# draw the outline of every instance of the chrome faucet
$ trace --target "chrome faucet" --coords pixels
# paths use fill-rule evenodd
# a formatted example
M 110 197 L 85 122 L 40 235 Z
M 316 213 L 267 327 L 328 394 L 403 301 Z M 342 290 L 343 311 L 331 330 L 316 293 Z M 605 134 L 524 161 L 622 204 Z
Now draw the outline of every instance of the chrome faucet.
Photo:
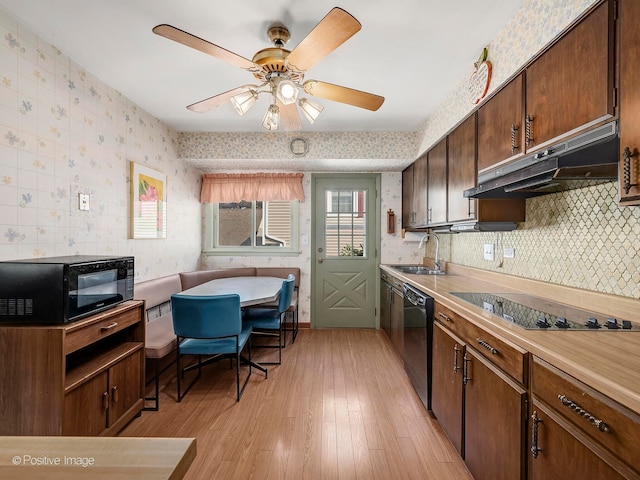
M 436 239 L 436 249 L 434 263 L 434 268 L 436 271 L 440 271 L 439 248 L 439 240 L 438 236 L 434 233 L 426 233 L 422 238 L 419 244 L 419 250 L 423 250 L 425 242 L 428 237 L 431 236 Z

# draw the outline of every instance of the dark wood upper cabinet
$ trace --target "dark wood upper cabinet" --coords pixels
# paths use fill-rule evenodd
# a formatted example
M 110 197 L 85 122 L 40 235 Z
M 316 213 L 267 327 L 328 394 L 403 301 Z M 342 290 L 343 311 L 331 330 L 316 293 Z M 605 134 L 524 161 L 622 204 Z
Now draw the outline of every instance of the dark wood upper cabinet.
M 425 155 L 416 160 L 414 163 L 414 170 L 413 174 L 414 178 L 413 195 L 413 202 L 415 213 L 416 211 L 415 220 L 417 226 L 424 226 L 428 223 L 427 200 L 427 177 L 428 173 L 427 162 L 427 156 Z
M 478 110 L 478 172 L 510 158 L 522 154 L 524 142 L 523 114 L 524 102 L 524 74 L 520 74 L 506 85 Z
M 428 183 L 427 196 L 428 218 L 428 225 L 441 225 L 447 223 L 447 138 L 445 137 L 432 148 L 428 153 Z
M 402 224 L 403 228 L 409 228 L 415 225 L 415 213 L 413 205 L 413 176 L 414 164 L 412 164 L 403 170 L 402 175 Z
M 636 0 L 625 0 L 619 2 L 619 54 L 620 92 L 619 96 L 620 110 L 620 203 L 627 205 L 640 205 L 640 29 L 637 24 L 640 17 L 640 3 Z
M 427 223 L 427 155 L 425 154 L 404 170 L 402 174 L 402 222 L 403 228 L 414 228 L 425 227 Z
M 451 132 L 448 139 L 448 222 L 455 222 L 473 219 L 475 208 L 475 200 L 463 197 L 464 190 L 475 187 L 477 174 L 476 163 L 476 115 L 472 115 Z
M 606 120 L 614 116 L 614 62 L 615 58 L 614 39 L 614 1 L 606 1 L 591 12 L 531 64 L 526 68 L 525 91 L 526 99 L 525 122 L 525 150 L 531 151 L 560 137 Z
M 615 114 L 615 94 L 614 71 L 615 56 L 614 29 L 614 2 L 610 0 L 602 3 L 581 20 L 478 109 L 478 171 L 488 170 L 564 138 L 613 118 Z

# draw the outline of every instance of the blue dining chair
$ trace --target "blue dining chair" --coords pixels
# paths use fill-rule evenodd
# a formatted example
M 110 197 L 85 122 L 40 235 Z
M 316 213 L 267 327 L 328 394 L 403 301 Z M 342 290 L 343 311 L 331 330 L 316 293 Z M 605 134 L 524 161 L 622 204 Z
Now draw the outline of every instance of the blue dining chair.
M 250 336 L 251 332 L 251 324 L 243 325 L 240 304 L 240 298 L 238 294 L 203 296 L 194 296 L 175 294 L 171 295 L 171 304 L 174 330 L 177 336 L 178 345 L 177 350 L 177 379 L 178 401 L 179 403 L 201 375 L 201 369 L 203 365 L 226 358 L 235 359 L 236 367 L 237 401 L 239 401 L 250 377 L 252 372 Z M 240 373 L 241 353 L 248 343 L 248 376 L 240 387 Z M 198 368 L 198 374 L 182 393 L 181 389 L 181 379 L 185 371 Z M 184 355 L 198 355 L 198 362 L 182 369 L 180 359 Z M 202 361 L 202 355 L 210 357 Z
M 283 281 L 278 301 L 277 309 L 269 308 L 250 307 L 246 309 L 243 316 L 243 325 L 252 329 L 252 335 L 267 337 L 277 337 L 278 341 L 277 346 L 272 344 L 262 345 L 256 345 L 256 347 L 271 348 L 278 348 L 278 362 L 259 362 L 262 364 L 281 364 L 283 340 L 284 317 L 287 310 L 290 306 L 295 284 L 295 275 L 289 274 L 287 278 Z

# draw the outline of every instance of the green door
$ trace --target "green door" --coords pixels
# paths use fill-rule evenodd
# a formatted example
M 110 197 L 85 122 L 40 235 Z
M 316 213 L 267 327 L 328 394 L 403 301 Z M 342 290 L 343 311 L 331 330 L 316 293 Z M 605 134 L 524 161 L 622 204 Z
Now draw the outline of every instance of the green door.
M 337 176 L 313 175 L 313 202 L 312 287 L 312 326 L 319 328 L 345 327 L 376 328 L 376 304 L 379 239 L 379 221 L 377 189 L 379 175 L 362 175 L 354 176 L 344 174 Z

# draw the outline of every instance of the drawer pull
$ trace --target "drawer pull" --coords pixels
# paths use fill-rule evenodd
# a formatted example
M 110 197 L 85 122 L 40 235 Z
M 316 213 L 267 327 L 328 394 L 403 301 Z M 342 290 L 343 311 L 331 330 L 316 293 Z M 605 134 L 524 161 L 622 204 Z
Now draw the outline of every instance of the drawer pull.
M 538 457 L 539 453 L 543 449 L 538 446 L 538 424 L 542 422 L 537 415 L 537 411 L 534 411 L 531 417 L 532 422 L 531 435 L 531 447 L 530 449 L 532 456 L 534 459 Z
M 447 315 L 442 312 L 438 312 L 438 316 L 446 321 L 448 321 L 450 322 L 451 320 Z
M 112 323 L 106 326 L 101 327 L 101 331 L 107 331 L 112 329 L 118 326 L 118 323 L 116 322 L 112 322 Z
M 499 353 L 497 349 L 493 347 L 488 343 L 484 341 L 479 338 L 477 338 L 477 341 L 479 345 L 480 345 L 489 351 L 493 354 L 496 355 Z
M 603 421 L 596 418 L 577 404 L 569 399 L 564 395 L 558 395 L 558 398 L 563 405 L 571 409 L 577 414 L 581 416 L 587 420 L 602 432 L 608 432 L 609 428 L 607 424 Z

